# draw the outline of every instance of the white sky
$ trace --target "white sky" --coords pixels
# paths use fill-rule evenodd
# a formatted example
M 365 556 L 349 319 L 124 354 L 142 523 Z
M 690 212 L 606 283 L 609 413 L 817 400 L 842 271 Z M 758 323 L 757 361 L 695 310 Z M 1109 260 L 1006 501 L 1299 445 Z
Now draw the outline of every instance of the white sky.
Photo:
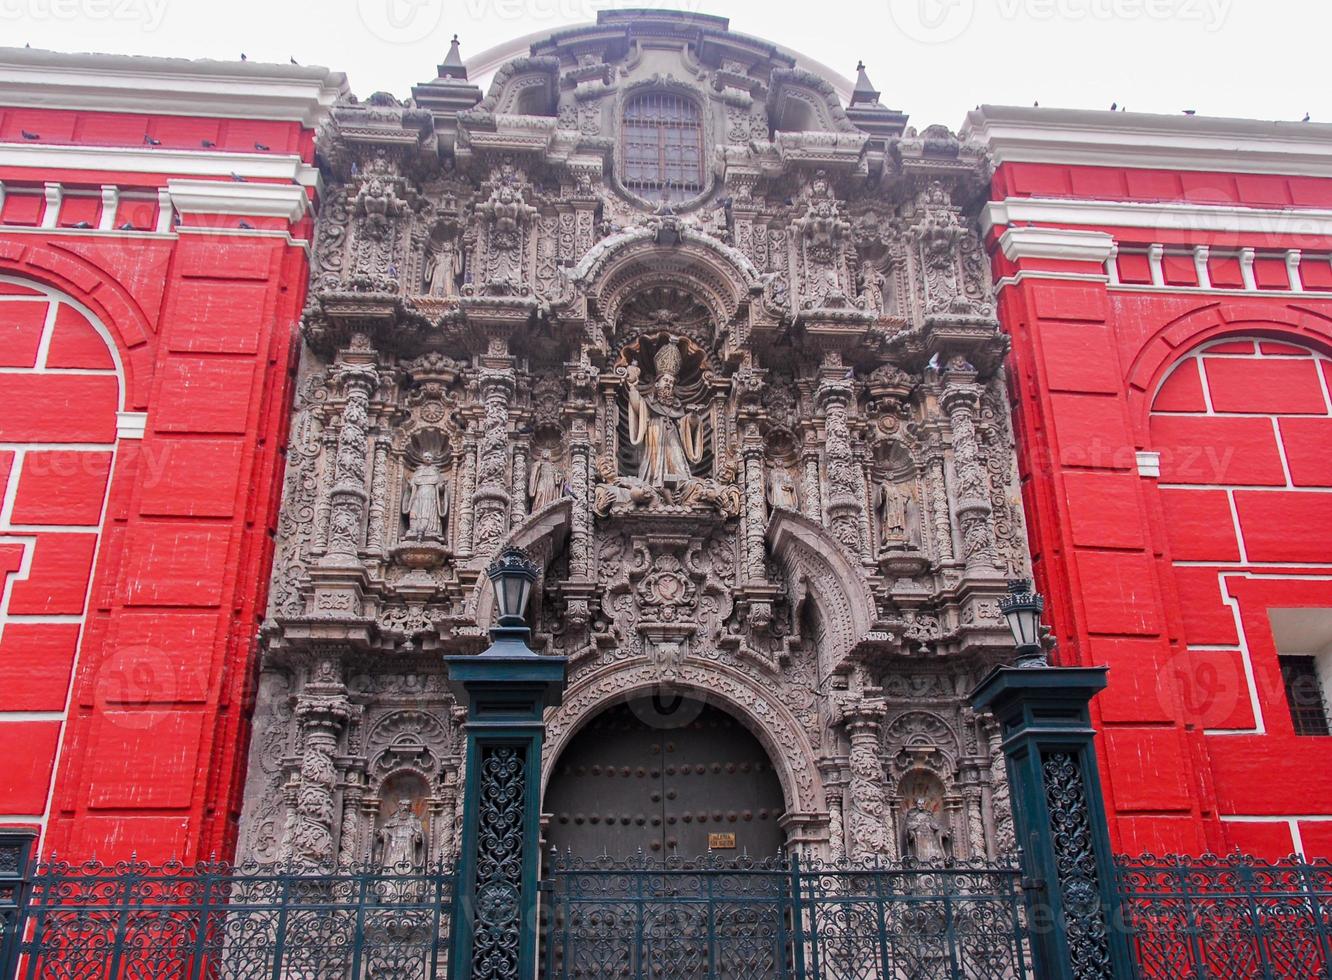
M 1131 110 L 1296 119 L 1308 112 L 1318 121 L 1332 121 L 1332 87 L 1326 78 L 1332 5 L 1314 0 L 809 0 L 668 0 L 660 5 L 726 16 L 735 30 L 769 39 L 853 76 L 856 60 L 863 57 L 886 105 L 908 111 L 917 127 L 940 121 L 956 129 L 967 110 L 980 103 L 1108 108 L 1113 101 Z M 0 0 L 0 44 L 57 49 L 232 59 L 245 52 L 250 60 L 322 64 L 346 72 L 359 96 L 383 89 L 405 97 L 411 84 L 432 78 L 454 32 L 460 34 L 465 58 L 516 36 L 593 20 L 600 8 L 649 5 L 629 0 L 80 0 Z

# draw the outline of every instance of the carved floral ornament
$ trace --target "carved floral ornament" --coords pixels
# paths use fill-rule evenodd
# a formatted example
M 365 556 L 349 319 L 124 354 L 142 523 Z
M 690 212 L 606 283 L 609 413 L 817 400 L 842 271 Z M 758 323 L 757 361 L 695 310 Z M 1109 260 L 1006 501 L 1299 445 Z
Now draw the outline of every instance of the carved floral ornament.
M 984 162 L 948 133 L 905 131 L 902 117 L 844 112 L 829 84 L 795 68 L 778 49 L 707 26 L 701 47 L 666 14 L 643 21 L 617 12 L 596 32 L 564 31 L 497 73 L 487 97 L 454 75 L 417 86 L 410 106 L 393 99 L 336 107 L 320 146 L 325 182 L 263 652 L 265 671 L 284 682 L 262 685 L 242 828 L 242 853 L 368 859 L 399 804 L 383 781 L 398 772 L 430 854 L 445 846 L 457 797 L 459 720 L 443 682 L 439 655 L 479 650 L 495 613 L 482 571 L 505 544 L 523 546 L 541 566 L 529 608 L 535 647 L 570 657 L 571 693 L 554 717 L 546 771 L 569 733 L 618 698 L 665 684 L 713 698 L 755 733 L 782 773 L 790 840 L 813 850 L 891 855 L 900 849 L 907 772 L 929 772 L 960 804 L 916 823 L 921 847 L 937 836 L 968 856 L 996 848 L 1005 806 L 996 749 L 980 721 L 962 717 L 957 690 L 1008 653 L 1007 632 L 992 610 L 1006 575 L 1026 570 L 1024 547 L 989 276 L 961 190 L 983 187 Z M 715 153 L 699 200 L 645 204 L 618 190 L 619 104 L 654 85 L 677 88 L 695 102 Z M 907 734 L 893 727 L 900 688 L 940 722 Z M 352 666 L 374 678 L 419 672 L 423 683 L 344 684 Z M 389 834 L 400 852 L 418 831 L 405 813 Z M 324 675 L 297 669 L 318 648 Z

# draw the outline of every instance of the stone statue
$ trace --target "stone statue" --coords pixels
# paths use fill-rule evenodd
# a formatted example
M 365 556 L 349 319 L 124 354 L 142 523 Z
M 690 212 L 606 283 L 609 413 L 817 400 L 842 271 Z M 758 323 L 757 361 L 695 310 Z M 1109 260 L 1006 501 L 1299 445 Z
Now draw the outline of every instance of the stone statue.
M 451 500 L 451 492 L 444 473 L 437 464 L 433 452 L 424 452 L 421 457 L 421 463 L 416 469 L 403 489 L 400 512 L 407 517 L 408 525 L 404 540 L 427 541 L 438 541 L 443 539 L 444 522 L 449 512 Z
M 767 501 L 770 509 L 775 510 L 781 508 L 799 512 L 799 501 L 797 484 L 787 468 L 780 466 L 774 466 L 769 469 L 767 483 Z
M 565 496 L 565 477 L 563 471 L 554 463 L 552 451 L 548 448 L 543 448 L 531 465 L 529 474 L 527 491 L 529 495 L 532 514 L 536 513 Z
M 653 489 L 638 478 L 619 475 L 615 459 L 609 455 L 600 455 L 596 461 L 598 481 L 594 491 L 593 511 L 600 516 L 607 516 L 612 506 L 618 503 L 628 503 L 639 506 L 648 506 L 658 497 Z
M 660 347 L 655 356 L 657 376 L 650 394 L 645 396 L 638 391 L 639 367 L 631 364 L 626 375 L 629 404 L 629 437 L 632 444 L 640 447 L 641 459 L 637 478 L 654 487 L 674 486 L 689 480 L 692 475 L 691 465 L 700 462 L 703 454 L 703 435 L 701 418 L 686 407 L 675 392 L 675 382 L 683 360 L 678 345 L 672 341 Z
M 910 495 L 900 483 L 885 479 L 878 484 L 875 493 L 875 509 L 879 524 L 881 545 L 910 542 L 911 538 L 910 517 Z
M 945 844 L 947 836 L 940 826 L 936 816 L 927 806 L 924 798 L 917 797 L 907 812 L 904 823 L 905 853 L 917 861 L 923 863 L 939 863 L 947 860 L 948 856 Z
M 424 863 L 425 835 L 422 820 L 412 811 L 412 799 L 400 799 L 395 812 L 389 816 L 377 834 L 376 845 L 379 852 L 379 864 L 383 869 L 401 871 L 419 867 Z
M 462 255 L 452 240 L 444 240 L 428 262 L 426 273 L 426 292 L 432 296 L 447 298 L 457 296 L 457 283 L 462 271 Z
M 858 283 L 860 290 L 860 296 L 864 303 L 864 307 L 867 311 L 879 314 L 885 311 L 885 297 L 884 292 L 887 281 L 887 277 L 878 268 L 873 261 L 866 259 L 861 262 L 858 272 Z

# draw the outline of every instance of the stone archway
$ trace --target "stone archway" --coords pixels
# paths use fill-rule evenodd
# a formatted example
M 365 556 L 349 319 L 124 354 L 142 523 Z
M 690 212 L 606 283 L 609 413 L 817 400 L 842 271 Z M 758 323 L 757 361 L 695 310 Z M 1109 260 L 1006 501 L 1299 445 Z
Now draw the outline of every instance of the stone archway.
M 565 695 L 562 706 L 548 713 L 542 777 L 543 792 L 549 786 L 555 764 L 583 727 L 611 706 L 664 691 L 716 706 L 749 731 L 771 761 L 786 808 L 781 820 L 787 845 L 823 846 L 828 837 L 828 808 L 822 779 L 818 770 L 813 746 L 796 717 L 763 686 L 737 669 L 720 664 L 686 660 L 668 685 L 663 681 L 657 665 L 643 658 L 628 663 L 612 664 L 576 678 Z

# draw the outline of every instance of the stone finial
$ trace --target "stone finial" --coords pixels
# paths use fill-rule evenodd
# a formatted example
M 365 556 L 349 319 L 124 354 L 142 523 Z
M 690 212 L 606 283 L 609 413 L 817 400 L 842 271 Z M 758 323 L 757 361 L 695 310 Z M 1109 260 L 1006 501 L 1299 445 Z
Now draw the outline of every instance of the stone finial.
M 450 48 L 444 61 L 439 67 L 439 78 L 455 78 L 461 80 L 467 80 L 467 69 L 461 58 L 458 34 L 454 34 L 451 40 Z
M 872 104 L 878 104 L 880 94 L 878 90 L 874 89 L 872 84 L 868 78 L 863 60 L 857 63 L 857 79 L 850 101 L 851 105 Z

